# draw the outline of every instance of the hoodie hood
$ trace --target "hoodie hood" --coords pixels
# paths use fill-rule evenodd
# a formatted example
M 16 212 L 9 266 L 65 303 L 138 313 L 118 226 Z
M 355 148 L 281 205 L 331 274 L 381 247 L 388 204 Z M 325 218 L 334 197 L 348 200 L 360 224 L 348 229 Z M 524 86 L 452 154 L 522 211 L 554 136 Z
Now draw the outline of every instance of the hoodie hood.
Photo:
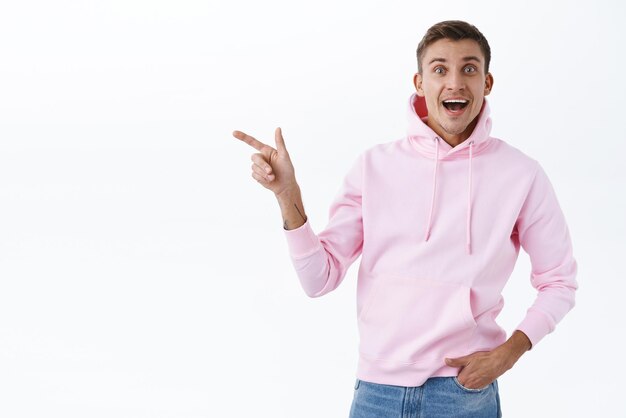
M 490 110 L 488 102 L 484 97 L 482 108 L 478 116 L 478 121 L 472 133 L 466 140 L 454 147 L 450 145 L 438 136 L 439 135 L 426 124 L 428 117 L 428 113 L 425 98 L 413 93 L 409 100 L 407 112 L 408 126 L 407 135 L 413 146 L 418 152 L 426 157 L 435 159 L 438 150 L 439 159 L 456 159 L 469 158 L 469 153 L 470 143 L 472 146 L 472 151 L 474 155 L 478 154 L 489 145 L 492 122 L 490 116 Z
M 425 232 L 424 240 L 428 241 L 430 236 L 436 197 L 436 188 L 439 160 L 468 159 L 468 170 L 467 181 L 468 185 L 467 202 L 466 233 L 466 252 L 471 255 L 471 223 L 472 183 L 472 158 L 489 147 L 493 139 L 489 136 L 491 129 L 491 122 L 489 105 L 485 97 L 475 128 L 471 135 L 461 143 L 453 147 L 439 137 L 437 133 L 426 124 L 428 113 L 425 98 L 414 93 L 409 98 L 407 117 L 408 115 L 408 126 L 407 137 L 414 149 L 426 158 L 433 159 L 432 195 L 428 221 Z

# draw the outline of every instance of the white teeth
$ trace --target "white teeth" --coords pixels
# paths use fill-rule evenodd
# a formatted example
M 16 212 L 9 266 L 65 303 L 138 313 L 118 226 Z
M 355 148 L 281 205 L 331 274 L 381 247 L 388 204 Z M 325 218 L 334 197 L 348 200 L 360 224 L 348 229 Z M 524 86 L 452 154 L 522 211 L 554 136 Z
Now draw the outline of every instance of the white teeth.
M 444 100 L 444 103 L 467 103 L 467 100 L 451 99 L 453 100 Z

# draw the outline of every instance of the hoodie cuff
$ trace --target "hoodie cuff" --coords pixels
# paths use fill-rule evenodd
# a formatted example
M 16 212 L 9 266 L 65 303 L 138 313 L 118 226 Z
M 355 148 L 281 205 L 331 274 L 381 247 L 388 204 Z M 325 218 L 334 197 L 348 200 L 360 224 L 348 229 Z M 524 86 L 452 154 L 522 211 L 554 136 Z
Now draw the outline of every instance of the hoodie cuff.
M 540 311 L 531 308 L 528 311 L 526 316 L 520 324 L 515 329 L 522 331 L 529 339 L 532 345 L 530 349 L 534 348 L 535 346 L 541 339 L 554 330 L 554 326 L 548 317 Z
M 290 254 L 293 259 L 304 258 L 318 251 L 321 245 L 319 239 L 312 229 L 307 216 L 307 219 L 304 224 L 297 228 L 289 230 L 283 229 L 287 242 L 288 247 Z

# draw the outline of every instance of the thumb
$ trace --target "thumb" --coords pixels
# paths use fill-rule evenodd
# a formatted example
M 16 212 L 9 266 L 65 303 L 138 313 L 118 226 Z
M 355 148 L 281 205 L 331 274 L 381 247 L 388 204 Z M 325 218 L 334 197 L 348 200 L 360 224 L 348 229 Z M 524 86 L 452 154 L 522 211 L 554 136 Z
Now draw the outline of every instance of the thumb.
M 462 356 L 464 357 L 452 358 L 445 358 L 445 361 L 448 366 L 455 367 L 462 367 L 466 366 L 469 362 L 469 356 Z
M 282 134 L 282 131 L 280 127 L 277 127 L 275 133 L 275 141 L 277 148 L 277 150 L 281 153 L 288 154 L 286 148 Z

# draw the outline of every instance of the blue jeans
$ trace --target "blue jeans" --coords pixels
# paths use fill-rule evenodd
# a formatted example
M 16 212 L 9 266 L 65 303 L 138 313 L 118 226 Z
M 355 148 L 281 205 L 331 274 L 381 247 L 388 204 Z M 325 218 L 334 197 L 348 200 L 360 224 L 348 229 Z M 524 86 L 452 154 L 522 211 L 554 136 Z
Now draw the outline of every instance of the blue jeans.
M 455 377 L 432 377 L 419 387 L 409 387 L 381 384 L 364 381 L 357 378 L 354 390 L 354 396 L 350 411 L 349 418 L 501 418 L 501 413 L 497 379 L 485 388 L 477 389 L 470 389 L 463 387 Z

